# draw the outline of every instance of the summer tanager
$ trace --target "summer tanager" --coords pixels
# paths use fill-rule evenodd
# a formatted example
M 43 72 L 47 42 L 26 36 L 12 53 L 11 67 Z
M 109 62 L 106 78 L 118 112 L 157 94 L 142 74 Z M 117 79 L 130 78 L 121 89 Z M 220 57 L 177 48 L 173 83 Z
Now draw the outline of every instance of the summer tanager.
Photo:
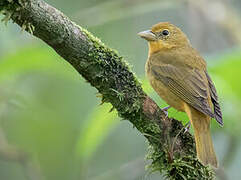
M 138 33 L 138 35 L 148 41 L 149 51 L 145 69 L 146 73 L 151 85 L 161 98 L 166 101 L 169 105 L 179 111 L 186 112 L 194 129 L 197 156 L 200 161 L 205 165 L 209 164 L 217 168 L 218 165 L 210 133 L 210 124 L 211 118 L 215 118 L 218 123 L 222 126 L 223 124 L 222 115 L 215 87 L 210 77 L 207 72 L 206 63 L 204 59 L 199 54 L 191 45 L 185 34 L 178 28 L 172 24 L 167 22 L 162 22 L 155 25 L 149 30 Z

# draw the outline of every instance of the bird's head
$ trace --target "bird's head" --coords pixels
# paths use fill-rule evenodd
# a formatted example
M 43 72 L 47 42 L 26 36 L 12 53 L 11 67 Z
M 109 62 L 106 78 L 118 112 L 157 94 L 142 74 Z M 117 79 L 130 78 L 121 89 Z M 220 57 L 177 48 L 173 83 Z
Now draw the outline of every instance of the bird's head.
M 189 41 L 186 36 L 179 28 L 168 22 L 161 22 L 152 26 L 151 30 L 149 30 L 143 31 L 138 33 L 139 36 L 147 40 L 149 45 L 149 48 L 151 52 L 156 52 L 161 50 L 165 50 L 175 48 L 187 46 L 190 44 Z

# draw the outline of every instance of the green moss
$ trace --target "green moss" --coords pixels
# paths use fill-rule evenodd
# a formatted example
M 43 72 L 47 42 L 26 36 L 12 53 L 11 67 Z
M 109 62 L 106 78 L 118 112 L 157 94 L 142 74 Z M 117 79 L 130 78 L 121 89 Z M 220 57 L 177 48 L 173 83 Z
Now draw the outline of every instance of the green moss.
M 134 111 L 139 111 L 141 107 L 141 101 L 137 100 L 137 96 L 142 92 L 140 84 L 138 82 L 136 77 L 130 72 L 130 68 L 127 63 L 123 59 L 123 58 L 119 56 L 117 52 L 111 49 L 106 47 L 99 39 L 95 37 L 87 31 L 82 28 L 81 29 L 90 40 L 90 42 L 94 48 L 92 48 L 88 54 L 88 59 L 91 59 L 92 63 L 94 60 L 97 64 L 89 64 L 89 66 L 97 66 L 95 65 L 104 66 L 94 73 L 99 75 L 96 78 L 96 84 L 92 79 L 92 83 L 95 87 L 99 85 L 101 88 L 99 89 L 100 93 L 104 93 L 109 92 L 106 95 L 106 99 L 109 99 L 108 102 L 112 102 L 122 116 L 126 118 Z M 98 79 L 105 79 L 109 82 L 108 87 L 103 86 L 103 84 L 98 84 Z M 128 106 L 126 102 L 128 96 L 128 101 L 133 100 Z M 135 92 L 133 91 L 133 87 L 137 87 L 137 91 Z M 122 78 L 126 82 L 118 82 Z M 119 101 L 115 103 L 117 97 Z
M 24 23 L 22 25 L 22 31 L 26 31 L 30 33 L 31 34 L 33 34 L 35 27 L 30 23 L 26 21 L 24 21 Z
M 169 162 L 168 155 L 167 157 L 168 152 L 164 153 L 166 151 L 159 151 L 159 152 L 152 146 L 149 147 L 149 152 L 147 158 L 147 159 L 152 160 L 152 164 L 146 168 L 151 169 L 151 172 L 156 171 L 157 171 L 163 174 L 168 179 L 176 179 L 181 180 L 190 179 L 194 180 L 198 179 L 209 180 L 214 179 L 214 173 L 212 169 L 208 166 L 204 167 L 194 156 L 191 156 L 175 157 L 172 162 Z
M 195 157 L 189 156 L 183 156 L 185 157 L 173 159 L 175 160 L 171 163 L 168 167 L 168 174 L 165 175 L 169 178 L 171 174 L 171 179 L 192 179 L 194 180 L 200 178 L 201 176 L 203 180 L 210 180 L 214 178 L 214 174 L 210 167 L 203 167 L 203 166 Z
M 160 135 L 162 131 L 161 130 L 159 126 L 157 125 L 159 124 L 153 123 L 145 123 L 141 126 L 143 126 L 143 132 L 148 132 L 146 133 L 150 132 L 149 133 L 157 135 L 157 134 Z
M 0 14 L 1 12 L 4 16 L 5 17 L 1 20 L 6 24 L 11 20 L 12 16 L 15 16 L 15 18 L 19 18 L 17 17 L 20 16 L 19 12 L 20 12 L 22 8 L 24 8 L 28 0 L 2 0 L 0 3 Z M 26 31 L 30 33 L 31 34 L 33 34 L 34 29 L 35 29 L 33 25 L 29 22 L 25 21 L 22 24 L 21 29 L 22 27 L 22 31 Z

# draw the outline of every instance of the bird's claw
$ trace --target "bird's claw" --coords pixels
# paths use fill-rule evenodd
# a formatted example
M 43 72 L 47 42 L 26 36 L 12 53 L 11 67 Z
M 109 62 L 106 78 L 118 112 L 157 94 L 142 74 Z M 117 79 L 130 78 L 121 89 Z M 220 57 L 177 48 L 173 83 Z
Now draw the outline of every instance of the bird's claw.
M 165 114 L 165 118 L 169 117 L 168 116 L 168 109 L 172 106 L 169 106 L 162 108 L 162 112 L 163 110 Z
M 191 124 L 190 120 L 185 126 L 185 128 L 184 133 L 189 132 Z

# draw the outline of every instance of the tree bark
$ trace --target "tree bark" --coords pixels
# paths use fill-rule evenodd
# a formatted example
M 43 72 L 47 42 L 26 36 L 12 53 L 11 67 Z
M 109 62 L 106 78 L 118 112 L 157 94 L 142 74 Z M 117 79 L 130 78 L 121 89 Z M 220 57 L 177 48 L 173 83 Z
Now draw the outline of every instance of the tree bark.
M 102 102 L 106 102 L 111 103 L 118 113 L 121 118 L 128 120 L 146 137 L 150 145 L 150 150 L 147 157 L 153 161 L 150 167 L 152 171 L 158 171 L 162 173 L 167 177 L 171 179 L 213 179 L 213 171 L 208 167 L 203 166 L 196 158 L 195 145 L 193 138 L 188 132 L 184 134 L 184 127 L 180 122 L 174 119 L 166 117 L 165 114 L 157 105 L 142 89 L 140 83 L 132 72 L 123 58 L 114 50 L 106 46 L 98 39 L 91 34 L 86 30 L 77 25 L 62 13 L 53 7 L 41 0 L 0 0 L 0 10 L 5 16 L 4 20 L 7 21 L 11 19 L 21 27 L 35 36 L 41 39 L 54 49 L 63 59 L 67 61 L 94 87 L 103 95 Z

